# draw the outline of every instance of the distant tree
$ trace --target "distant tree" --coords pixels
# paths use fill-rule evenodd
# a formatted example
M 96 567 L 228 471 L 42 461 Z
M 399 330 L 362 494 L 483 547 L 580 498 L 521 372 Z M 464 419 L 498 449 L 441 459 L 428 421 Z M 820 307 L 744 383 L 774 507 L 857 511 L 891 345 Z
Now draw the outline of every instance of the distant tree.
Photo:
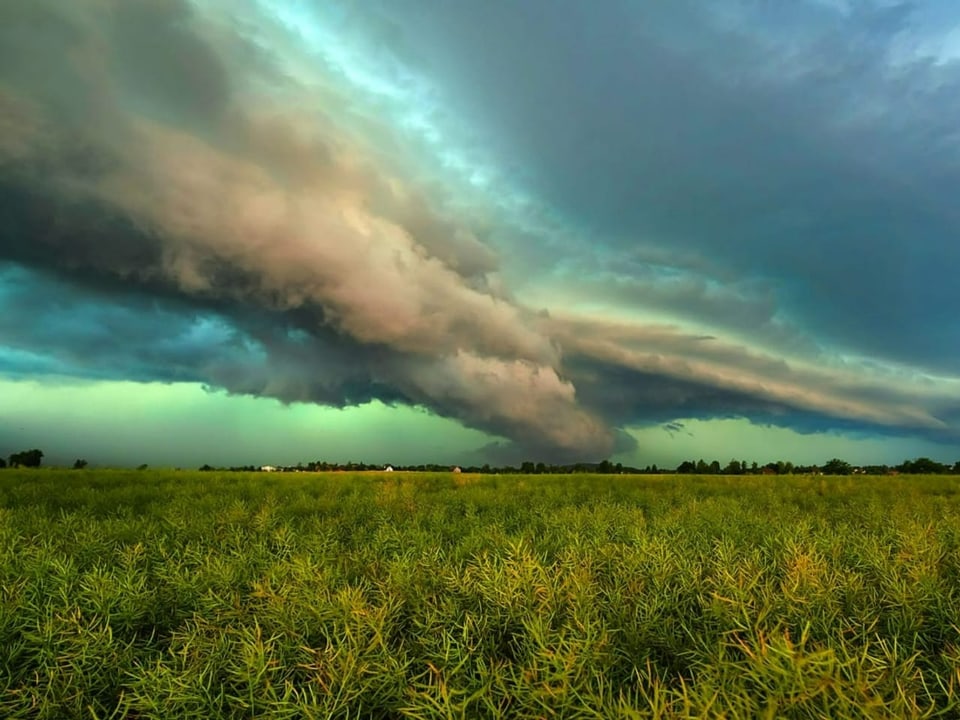
M 700 474 L 705 474 L 709 472 L 709 467 L 705 461 L 702 458 L 697 461 L 696 466 L 696 472 Z
M 6 468 L 7 464 L 6 460 L 2 458 L 0 458 L 0 469 Z
M 140 465 L 137 468 L 137 470 L 142 471 L 148 469 L 148 464 L 145 463 Z
M 83 469 L 87 467 L 88 463 L 85 459 L 76 459 L 73 465 L 73 469 L 78 470 Z
M 756 475 L 759 471 L 758 466 L 758 464 L 755 460 L 751 465 L 751 473 Z M 744 467 L 746 466 L 744 462 Z
M 696 464 L 692 461 L 683 461 L 678 467 L 676 471 L 679 474 L 691 474 L 696 472 Z
M 720 474 L 721 468 L 719 461 L 715 460 L 710 463 L 709 471 L 713 474 Z
M 12 454 L 9 458 L 9 464 L 13 467 L 39 467 L 44 453 L 38 449 L 32 449 Z
M 732 459 L 723 470 L 724 474 L 733 475 L 740 475 L 743 471 L 743 467 L 739 460 Z
M 959 460 L 953 465 L 952 472 L 955 473 L 960 474 L 960 460 Z
M 925 457 L 922 457 L 917 459 L 914 463 L 915 472 L 927 474 L 938 473 L 943 473 L 948 471 L 948 467 L 942 464 Z
M 833 458 L 824 464 L 822 471 L 828 475 L 848 475 L 852 473 L 852 467 L 850 463 L 837 458 Z
M 524 461 L 521 465 L 520 472 L 524 474 L 531 474 L 535 472 L 535 464 L 531 461 Z

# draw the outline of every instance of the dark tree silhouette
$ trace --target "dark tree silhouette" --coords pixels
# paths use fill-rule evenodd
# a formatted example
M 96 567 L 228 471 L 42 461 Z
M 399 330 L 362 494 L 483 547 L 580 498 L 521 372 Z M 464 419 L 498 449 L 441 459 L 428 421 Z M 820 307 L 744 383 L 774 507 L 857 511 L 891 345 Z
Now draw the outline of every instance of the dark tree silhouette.
M 9 462 L 12 467 L 39 467 L 44 453 L 38 449 L 32 449 L 12 454 L 9 458 Z
M 900 465 L 898 469 L 902 472 L 916 474 L 936 474 L 950 472 L 950 467 L 925 457 L 920 457 L 910 461 L 906 461 Z
M 823 465 L 823 472 L 828 475 L 849 475 L 852 471 L 852 467 L 850 463 L 837 458 L 833 458 Z
M 740 475 L 743 471 L 743 467 L 740 461 L 732 458 L 723 471 L 724 473 L 730 475 Z

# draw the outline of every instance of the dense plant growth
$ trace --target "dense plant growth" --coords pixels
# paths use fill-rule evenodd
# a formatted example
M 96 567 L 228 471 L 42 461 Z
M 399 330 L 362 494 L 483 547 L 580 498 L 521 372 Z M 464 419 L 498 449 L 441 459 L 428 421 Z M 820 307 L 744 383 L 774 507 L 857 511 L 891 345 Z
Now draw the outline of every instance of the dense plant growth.
M 855 478 L 503 476 L 375 474 L 260 474 L 16 470 L 0 473 L 0 718 L 337 718 L 956 717 L 960 709 L 960 479 L 951 477 Z

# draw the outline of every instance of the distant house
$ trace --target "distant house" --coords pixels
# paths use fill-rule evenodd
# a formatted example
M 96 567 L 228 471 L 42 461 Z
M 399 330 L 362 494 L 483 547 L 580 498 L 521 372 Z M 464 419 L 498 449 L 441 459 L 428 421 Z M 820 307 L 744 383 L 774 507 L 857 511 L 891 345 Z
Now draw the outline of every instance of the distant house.
M 461 473 L 462 471 L 461 467 L 457 466 L 454 466 L 451 471 L 454 473 Z
M 260 470 L 264 472 L 274 472 L 278 471 L 276 466 L 268 465 L 263 465 L 265 466 L 261 466 Z
M 394 472 L 394 468 L 390 465 L 386 465 L 384 469 L 384 472 Z

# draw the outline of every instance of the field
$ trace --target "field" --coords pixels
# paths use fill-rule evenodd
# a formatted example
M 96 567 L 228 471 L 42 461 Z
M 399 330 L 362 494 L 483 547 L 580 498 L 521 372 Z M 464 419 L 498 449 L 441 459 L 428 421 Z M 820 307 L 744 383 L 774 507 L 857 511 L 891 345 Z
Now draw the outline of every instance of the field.
M 403 474 L 244 474 L 179 472 L 0 470 L 0 718 L 100 719 L 261 718 L 889 718 L 960 717 L 960 477 L 843 478 L 409 475 Z

